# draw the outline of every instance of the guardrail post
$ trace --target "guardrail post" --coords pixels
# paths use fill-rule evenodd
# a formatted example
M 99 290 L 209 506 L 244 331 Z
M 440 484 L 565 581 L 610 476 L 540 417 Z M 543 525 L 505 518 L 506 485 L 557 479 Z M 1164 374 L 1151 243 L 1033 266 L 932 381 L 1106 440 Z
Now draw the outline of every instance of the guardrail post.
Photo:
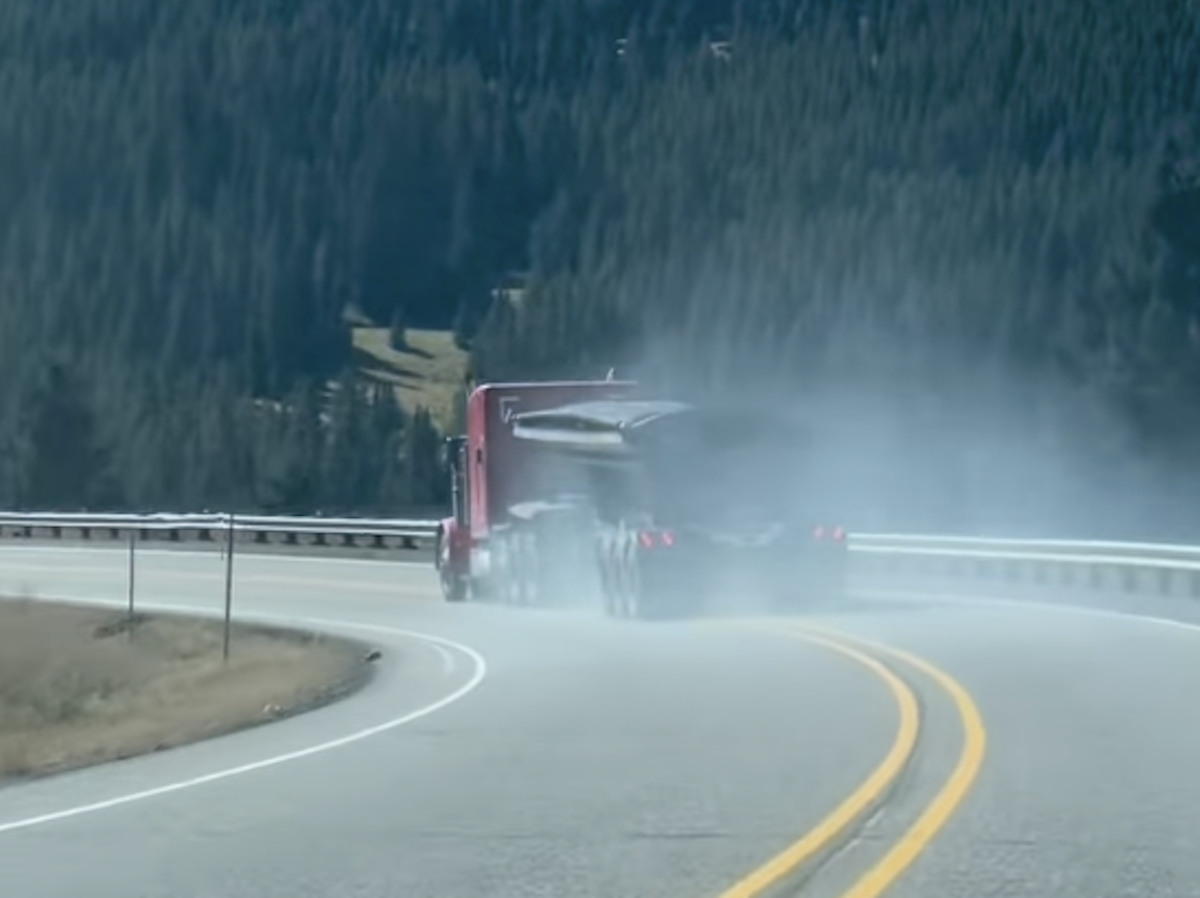
M 231 621 L 232 604 L 235 519 L 234 514 L 230 513 L 228 517 L 227 526 L 225 560 L 226 564 L 225 579 L 224 614 L 223 647 L 223 660 L 227 663 L 230 653 Z

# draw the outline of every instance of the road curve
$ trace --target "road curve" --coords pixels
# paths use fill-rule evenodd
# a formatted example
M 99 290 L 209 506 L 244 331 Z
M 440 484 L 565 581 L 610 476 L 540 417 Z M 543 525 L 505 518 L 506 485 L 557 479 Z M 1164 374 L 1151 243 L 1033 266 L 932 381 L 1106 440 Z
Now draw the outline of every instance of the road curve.
M 979 705 L 989 729 L 988 759 L 973 789 L 951 824 L 889 893 L 890 898 L 946 898 L 1052 894 L 1069 898 L 1172 898 L 1200 895 L 1200 856 L 1195 835 L 1200 827 L 1200 723 L 1194 701 L 1200 687 L 1200 626 L 1166 618 L 1168 603 L 1131 601 L 1123 613 L 1072 606 L 963 597 L 938 601 L 906 595 L 899 601 L 880 596 L 865 612 L 830 621 L 845 632 L 909 649 L 955 675 Z M 884 846 L 900 836 L 900 821 L 884 819 L 869 835 Z M 1139 605 L 1157 618 L 1137 616 Z
M 0 790 L 0 872 L 20 896 L 238 896 L 714 896 L 816 824 L 872 771 L 896 735 L 896 705 L 877 679 L 836 652 L 766 629 L 720 625 L 637 626 L 579 615 L 444 605 L 429 597 L 434 579 L 425 567 L 245 555 L 238 560 L 237 613 L 308 620 L 374 640 L 385 650 L 381 674 L 366 692 L 339 705 L 275 725 L 147 758 Z M 1200 778 L 1191 776 L 1200 747 L 1191 698 L 1200 682 L 1200 631 L 1067 609 L 908 597 L 821 615 L 816 624 L 916 653 L 954 675 L 973 697 L 988 727 L 988 759 L 947 826 L 886 893 L 904 898 L 1040 894 L 1150 898 L 1200 894 L 1200 856 L 1193 835 L 1200 823 Z M 915 773 L 860 835 L 803 887 L 803 895 L 839 898 L 901 838 L 947 777 L 962 747 L 953 704 L 925 675 L 909 670 L 927 716 Z M 0 549 L 0 592 L 122 601 L 125 558 L 107 550 Z M 138 592 L 146 601 L 219 610 L 223 568 L 214 554 L 142 552 Z
M 447 606 L 430 598 L 433 576 L 425 567 L 243 556 L 238 561 L 235 607 L 239 616 L 278 616 L 369 637 L 384 649 L 381 674 L 365 692 L 338 705 L 277 724 L 146 758 L 0 790 L 0 869 L 23 898 L 85 894 L 94 898 L 126 896 L 478 895 L 712 895 L 813 826 L 870 772 L 893 740 L 897 713 L 887 689 L 861 667 L 820 646 L 731 627 L 641 626 L 579 615 Z M 24 548 L 0 553 L 0 590 L 66 598 L 124 600 L 124 558 L 120 553 Z M 139 554 L 138 588 L 143 600 L 189 608 L 220 609 L 223 571 L 215 554 Z M 418 719 L 411 715 L 456 695 L 457 699 Z M 354 741 L 314 753 L 312 748 L 351 737 Z

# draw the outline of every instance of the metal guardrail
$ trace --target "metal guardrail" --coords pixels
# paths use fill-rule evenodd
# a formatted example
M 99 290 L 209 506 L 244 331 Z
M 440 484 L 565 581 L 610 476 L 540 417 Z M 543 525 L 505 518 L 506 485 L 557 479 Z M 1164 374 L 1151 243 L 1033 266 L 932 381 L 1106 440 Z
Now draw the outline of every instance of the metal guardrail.
M 889 574 L 920 573 L 980 579 L 1105 583 L 1156 574 L 1164 582 L 1186 575 L 1200 596 L 1200 546 L 1085 540 L 990 538 L 853 532 L 847 537 L 855 571 Z M 414 550 L 431 546 L 436 536 L 438 520 L 217 514 L 166 514 L 28 513 L 0 512 L 0 538 L 111 540 L 168 543 L 197 542 L 288 546 L 300 549 L 344 548 L 381 550 Z
M 24 513 L 0 512 L 0 537 L 65 539 L 73 534 L 84 540 L 124 541 L 128 549 L 128 595 L 126 612 L 130 629 L 134 625 L 137 544 L 152 539 L 173 543 L 195 540 L 220 545 L 224 567 L 223 659 L 228 660 L 231 648 L 234 578 L 234 556 L 239 541 L 270 545 L 273 537 L 282 537 L 282 545 L 300 545 L 301 536 L 311 537 L 305 548 L 334 545 L 378 549 L 414 549 L 436 537 L 437 520 L 300 517 L 222 514 L 160 514 Z
M 1047 589 L 1200 598 L 1200 546 L 1090 540 L 988 538 L 853 532 L 848 535 L 850 589 L 871 588 L 870 584 L 902 581 L 918 588 L 998 587 L 1007 592 Z M 63 540 L 72 538 L 127 546 L 129 560 L 129 615 L 133 616 L 136 546 L 146 542 L 154 544 L 206 543 L 220 548 L 226 569 L 226 656 L 232 603 L 234 553 L 252 546 L 272 546 L 317 554 L 336 549 L 402 551 L 432 547 L 439 521 L 430 519 L 353 518 L 210 514 L 0 513 L 0 539 Z
M 1081 590 L 1091 594 L 1129 594 L 1200 598 L 1200 546 L 1092 540 L 1014 539 L 852 533 L 847 544 L 853 559 L 851 570 L 857 581 L 902 581 L 914 584 L 940 584 L 956 588 L 965 585 L 988 585 L 1010 590 Z
M 437 520 L 277 516 L 218 514 L 165 514 L 23 513 L 1 512 L 0 517 L 0 536 L 64 538 L 73 535 L 86 540 L 134 538 L 140 540 L 154 539 L 168 542 L 224 540 L 231 533 L 258 544 L 299 545 L 302 537 L 311 537 L 305 545 L 355 547 L 382 549 L 393 548 L 416 549 L 436 538 Z
M 64 538 L 73 534 L 83 539 L 122 539 L 133 533 L 138 538 L 173 542 L 224 539 L 230 530 L 254 543 L 300 544 L 300 537 L 311 537 L 310 546 L 334 545 L 369 548 L 416 548 L 435 539 L 438 523 L 436 519 L 417 519 L 244 515 L 213 513 L 185 514 L 100 514 L 96 513 L 0 512 L 0 536 Z M 948 560 L 1011 561 L 1200 570 L 1200 546 L 1085 540 L 992 538 L 853 532 L 848 536 L 848 549 L 857 555 L 894 556 Z
M 1152 568 L 1200 571 L 1200 546 L 1092 540 L 989 538 L 860 533 L 849 535 L 850 551 L 867 554 L 988 561 L 996 560 Z

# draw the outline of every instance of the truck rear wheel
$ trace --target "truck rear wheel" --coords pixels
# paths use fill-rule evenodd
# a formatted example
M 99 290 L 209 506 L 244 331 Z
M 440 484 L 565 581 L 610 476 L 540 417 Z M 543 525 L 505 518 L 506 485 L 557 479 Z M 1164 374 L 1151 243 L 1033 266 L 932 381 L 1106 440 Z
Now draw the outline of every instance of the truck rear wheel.
M 526 607 L 539 605 L 540 589 L 540 576 L 538 552 L 538 540 L 534 532 L 515 534 L 514 539 L 514 596 L 515 604 Z
M 636 616 L 638 585 L 635 569 L 636 559 L 631 556 L 628 543 L 618 538 L 603 540 L 598 548 L 598 562 L 604 611 L 608 617 L 627 618 Z
M 678 616 L 692 599 L 680 575 L 679 560 L 669 555 L 660 557 L 653 551 L 644 551 L 633 531 L 600 542 L 597 553 L 601 591 L 605 613 L 610 617 L 634 620 L 655 620 Z
M 631 544 L 617 557 L 616 572 L 617 593 L 616 600 L 616 616 L 631 620 L 651 620 L 661 618 L 665 609 L 662 596 L 657 587 L 656 579 L 647 568 L 647 560 L 641 556 L 636 544 Z
M 447 569 L 443 568 L 440 577 L 440 582 L 442 594 L 445 601 L 455 603 L 463 602 L 467 599 L 468 587 L 465 578 L 450 573 Z
M 643 600 L 643 592 L 644 584 L 638 559 L 634 552 L 632 556 L 627 555 L 621 559 L 621 616 L 630 619 L 638 619 L 643 617 L 645 612 L 645 604 Z
M 540 576 L 537 554 L 538 548 L 535 534 L 511 531 L 494 539 L 494 567 L 491 579 L 492 594 L 499 603 L 514 607 L 526 607 L 538 604 L 540 593 Z
M 520 566 L 517 542 L 510 532 L 496 537 L 494 544 L 495 549 L 493 579 L 493 594 L 500 604 L 513 606 L 520 605 L 520 590 L 519 586 Z

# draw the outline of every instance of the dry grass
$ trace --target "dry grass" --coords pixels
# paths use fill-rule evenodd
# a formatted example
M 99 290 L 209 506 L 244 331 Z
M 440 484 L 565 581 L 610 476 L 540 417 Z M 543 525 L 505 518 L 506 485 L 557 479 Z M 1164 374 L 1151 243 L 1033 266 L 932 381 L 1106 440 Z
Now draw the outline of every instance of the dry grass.
M 260 627 L 234 630 L 229 664 L 223 662 L 221 622 L 170 616 L 139 617 L 130 631 L 123 612 L 24 600 L 0 599 L 0 779 L 47 773 L 179 745 L 258 723 L 327 700 L 365 679 L 361 648 L 348 641 L 275 632 Z
M 453 401 L 456 390 L 463 386 L 468 362 L 468 354 L 456 346 L 451 332 L 410 329 L 406 335 L 408 348 L 402 351 L 393 350 L 388 344 L 388 328 L 359 326 L 352 330 L 359 370 L 377 381 L 394 384 L 404 408 L 411 410 L 419 405 L 427 407 L 438 425 L 444 428 L 453 421 Z

